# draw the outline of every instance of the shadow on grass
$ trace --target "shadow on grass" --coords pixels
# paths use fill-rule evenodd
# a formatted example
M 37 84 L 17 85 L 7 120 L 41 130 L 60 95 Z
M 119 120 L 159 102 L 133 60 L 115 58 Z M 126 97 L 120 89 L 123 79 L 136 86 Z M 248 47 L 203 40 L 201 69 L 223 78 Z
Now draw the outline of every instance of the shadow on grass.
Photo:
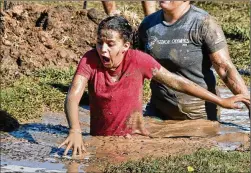
M 13 131 L 19 128 L 20 125 L 17 119 L 12 116 L 12 115 L 7 112 L 3 110 L 0 110 L 0 131 L 9 132 Z
M 67 85 L 53 83 L 49 85 L 53 86 L 52 87 L 66 94 L 67 94 L 68 90 L 69 90 L 69 86 Z M 80 104 L 83 105 L 89 105 L 89 95 L 87 91 L 85 91 L 80 101 Z

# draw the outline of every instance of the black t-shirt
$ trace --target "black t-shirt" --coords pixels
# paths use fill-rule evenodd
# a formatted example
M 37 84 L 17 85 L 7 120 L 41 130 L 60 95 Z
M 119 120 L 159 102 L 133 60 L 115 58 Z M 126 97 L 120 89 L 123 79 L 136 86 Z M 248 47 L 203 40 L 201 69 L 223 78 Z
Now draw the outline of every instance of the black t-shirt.
M 141 24 L 138 31 L 139 37 L 140 49 L 143 50 L 151 55 L 164 67 L 168 70 L 174 73 L 185 77 L 190 80 L 214 93 L 215 93 L 216 80 L 212 70 L 212 64 L 209 58 L 209 54 L 217 51 L 227 46 L 226 40 L 223 32 L 220 26 L 215 21 L 213 17 L 203 10 L 191 5 L 190 9 L 178 20 L 174 23 L 170 25 L 164 21 L 163 10 L 160 10 L 145 18 Z M 197 118 L 201 116 L 206 103 L 198 98 L 193 97 L 182 93 L 177 92 L 159 83 L 152 81 L 151 86 L 152 92 L 151 103 L 163 112 L 171 112 L 171 117 L 174 116 L 180 112 L 184 113 L 191 118 Z M 193 106 L 197 104 L 199 106 L 198 110 Z M 205 116 L 209 113 L 204 112 Z

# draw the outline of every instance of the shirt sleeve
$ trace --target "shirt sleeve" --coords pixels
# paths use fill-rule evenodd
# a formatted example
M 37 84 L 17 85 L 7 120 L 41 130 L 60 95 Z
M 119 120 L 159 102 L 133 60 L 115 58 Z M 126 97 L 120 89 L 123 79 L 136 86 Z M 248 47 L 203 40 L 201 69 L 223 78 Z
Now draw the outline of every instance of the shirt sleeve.
M 140 70 L 144 78 L 151 79 L 153 76 L 153 74 L 155 70 L 159 70 L 161 66 L 153 57 L 148 54 L 144 53 L 145 52 L 138 51 L 139 56 L 138 57 L 137 59 L 138 63 L 138 67 Z
M 202 43 L 206 46 L 208 53 L 213 53 L 227 46 L 227 44 L 226 39 L 221 27 L 220 27 L 212 16 L 207 16 L 204 20 L 202 24 L 201 31 L 201 35 Z
M 76 72 L 76 74 L 81 75 L 85 77 L 89 80 L 90 79 L 92 74 L 93 74 L 93 63 L 91 59 L 95 57 L 90 57 L 93 55 L 89 52 L 87 52 L 81 59 L 78 65 Z

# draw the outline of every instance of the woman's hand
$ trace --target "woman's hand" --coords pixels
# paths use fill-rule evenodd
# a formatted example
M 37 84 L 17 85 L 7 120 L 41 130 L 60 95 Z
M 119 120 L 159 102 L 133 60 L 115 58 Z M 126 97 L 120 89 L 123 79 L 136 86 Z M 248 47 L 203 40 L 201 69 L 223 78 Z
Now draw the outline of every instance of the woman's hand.
M 241 94 L 240 94 L 227 98 L 222 98 L 221 103 L 220 101 L 220 106 L 224 108 L 231 109 L 240 109 L 243 107 L 241 106 L 238 104 L 236 103 L 238 102 L 242 102 L 246 105 L 250 105 L 250 96 L 248 96 Z
M 149 136 L 150 133 L 148 131 L 145 127 L 142 113 L 136 112 L 134 112 L 130 117 L 130 118 L 127 124 L 129 128 L 130 127 L 132 130 L 132 134 L 137 134 L 145 136 Z
M 67 154 L 69 150 L 69 149 L 73 148 L 73 152 L 72 157 L 76 157 L 77 155 L 81 157 L 84 151 L 85 153 L 86 151 L 86 149 L 85 149 L 83 141 L 82 136 L 81 130 L 77 130 L 71 129 L 68 136 L 64 142 L 60 144 L 58 148 L 60 148 L 65 145 L 67 146 L 65 151 L 64 154 L 64 155 L 68 155 Z

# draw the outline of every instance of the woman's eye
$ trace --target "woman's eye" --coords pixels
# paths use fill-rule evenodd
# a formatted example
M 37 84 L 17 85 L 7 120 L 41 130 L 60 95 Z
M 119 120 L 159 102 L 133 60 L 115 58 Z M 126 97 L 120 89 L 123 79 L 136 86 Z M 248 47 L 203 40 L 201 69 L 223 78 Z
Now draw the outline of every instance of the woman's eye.
M 109 47 L 112 47 L 116 44 L 113 43 L 108 44 Z

